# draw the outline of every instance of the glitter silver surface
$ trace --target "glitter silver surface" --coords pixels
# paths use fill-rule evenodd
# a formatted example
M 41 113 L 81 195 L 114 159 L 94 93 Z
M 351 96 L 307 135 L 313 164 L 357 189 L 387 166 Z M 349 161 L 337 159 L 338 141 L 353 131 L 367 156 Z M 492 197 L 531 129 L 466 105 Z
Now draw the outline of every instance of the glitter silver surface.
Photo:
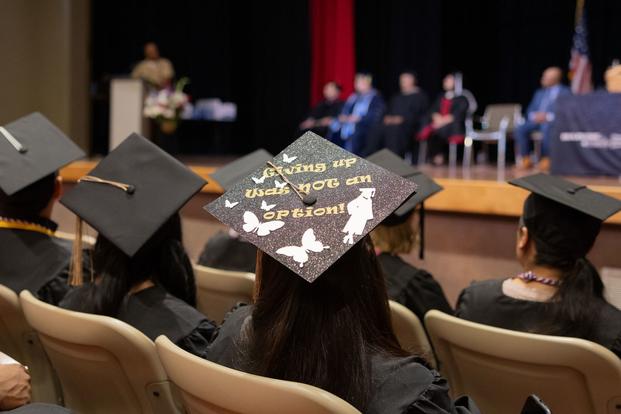
M 310 192 L 317 200 L 313 206 L 306 206 L 292 189 L 276 189 L 274 181 L 280 178 L 278 174 L 266 177 L 262 184 L 255 183 L 252 177 L 259 178 L 270 172 L 269 165 L 259 169 L 233 186 L 224 194 L 205 207 L 208 212 L 239 233 L 243 238 L 288 267 L 307 281 L 312 282 L 354 245 L 342 242 L 346 234 L 342 231 L 351 216 L 347 212 L 347 204 L 359 196 L 361 188 L 375 188 L 375 194 L 372 200 L 373 218 L 365 222 L 363 234 L 354 236 L 354 243 L 358 241 L 405 201 L 416 190 L 416 184 L 352 154 L 311 132 L 307 132 L 272 159 L 272 164 L 283 168 L 283 172 L 292 183 L 299 185 L 315 184 L 315 189 Z M 331 248 L 317 253 L 311 251 L 307 262 L 301 268 L 294 258 L 275 253 L 279 249 L 286 246 L 300 246 L 303 234 L 308 228 L 313 228 L 316 239 Z M 247 211 L 253 212 L 261 222 L 280 219 L 285 225 L 265 236 L 245 231 L 243 215 Z M 277 205 L 268 212 L 261 209 L 261 200 Z M 301 166 L 313 164 L 314 170 L 321 170 L 322 162 L 326 167 L 325 172 L 309 171 Z M 370 176 L 370 182 L 356 182 L 356 177 Z M 226 208 L 225 201 L 240 202 L 233 208 Z M 289 163 L 283 161 L 283 154 L 297 158 Z M 313 213 L 325 213 L 320 216 L 307 217 L 309 210 Z M 294 217 L 293 209 L 302 209 L 297 211 L 298 218 Z M 329 209 L 337 214 L 325 214 Z M 273 194 L 285 190 L 286 194 Z M 260 195 L 267 190 L 270 195 Z M 289 211 L 285 217 L 283 210 Z M 335 162 L 341 166 L 335 168 Z M 346 185 L 349 178 L 351 185 Z

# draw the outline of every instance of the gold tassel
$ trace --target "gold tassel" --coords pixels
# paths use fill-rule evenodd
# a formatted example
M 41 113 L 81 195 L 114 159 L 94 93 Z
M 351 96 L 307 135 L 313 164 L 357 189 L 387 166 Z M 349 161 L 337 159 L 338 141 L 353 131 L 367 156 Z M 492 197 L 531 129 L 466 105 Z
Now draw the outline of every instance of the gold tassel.
M 82 229 L 82 221 L 80 217 L 76 216 L 76 220 L 75 237 L 73 242 L 72 251 L 72 258 L 70 268 L 69 286 L 81 286 L 83 283 L 83 268 Z

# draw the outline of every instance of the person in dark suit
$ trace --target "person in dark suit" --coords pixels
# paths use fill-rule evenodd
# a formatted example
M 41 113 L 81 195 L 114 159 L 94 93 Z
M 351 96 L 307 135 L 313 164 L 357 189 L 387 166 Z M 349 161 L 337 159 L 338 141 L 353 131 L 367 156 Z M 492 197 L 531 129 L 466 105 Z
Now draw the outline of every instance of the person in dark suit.
M 554 119 L 555 104 L 559 97 L 571 94 L 570 89 L 566 86 L 561 84 L 563 74 L 561 69 L 557 67 L 549 67 L 543 73 L 541 79 L 541 88 L 536 91 L 526 111 L 526 121 L 515 130 L 515 137 L 521 159 L 519 166 L 522 169 L 528 169 L 533 166 L 530 157 L 530 147 L 531 135 L 535 132 L 540 132 L 543 134 L 541 150 L 541 159 L 539 163 L 540 170 L 544 171 L 548 171 L 550 166 L 549 158 L 550 136 L 550 127 Z
M 372 77 L 370 73 L 358 73 L 355 78 L 355 92 L 350 95 L 344 105 L 340 115 L 332 124 L 330 128 L 330 138 L 334 143 L 355 154 L 360 155 L 364 151 L 367 139 L 372 129 L 381 122 L 385 109 L 385 103 L 378 91 L 373 88 Z
M 310 112 L 308 117 L 299 125 L 299 132 L 303 132 L 309 130 L 323 137 L 327 136 L 330 124 L 337 118 L 340 113 L 343 106 L 343 102 L 340 98 L 342 88 L 338 83 L 331 81 L 324 85 L 323 92 L 324 99 L 317 104 Z
M 444 154 L 449 143 L 462 143 L 465 136 L 465 123 L 469 108 L 469 99 L 463 92 L 461 85 L 456 85 L 456 76 L 453 74 L 447 74 L 443 80 L 443 86 L 444 92 L 436 99 L 432 105 L 426 126 L 423 127 L 417 137 L 419 141 L 423 141 L 427 140 L 429 142 L 428 155 L 436 166 L 444 163 Z
M 371 135 L 363 155 L 368 155 L 381 149 L 385 148 L 402 157 L 411 150 L 414 135 L 420 128 L 420 124 L 429 106 L 427 94 L 418 87 L 415 73 L 411 71 L 402 72 L 399 78 L 400 92 L 392 97 L 389 103 L 387 112 L 382 122 Z

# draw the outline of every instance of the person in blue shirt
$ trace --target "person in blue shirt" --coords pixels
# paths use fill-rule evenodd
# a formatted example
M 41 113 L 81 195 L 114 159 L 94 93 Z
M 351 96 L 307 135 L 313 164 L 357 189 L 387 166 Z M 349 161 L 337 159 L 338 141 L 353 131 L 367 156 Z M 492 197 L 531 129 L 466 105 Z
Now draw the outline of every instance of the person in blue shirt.
M 550 127 L 555 118 L 555 105 L 558 98 L 571 93 L 569 88 L 561 84 L 563 74 L 561 69 L 557 67 L 549 67 L 543 73 L 541 79 L 541 88 L 536 91 L 527 109 L 525 122 L 516 129 L 515 134 L 515 138 L 521 161 L 518 165 L 520 169 L 528 169 L 533 166 L 530 156 L 530 143 L 531 137 L 534 132 L 542 132 L 541 160 L 539 160 L 539 169 L 545 171 L 549 170 Z
M 355 78 L 354 91 L 348 98 L 343 107 L 338 119 L 334 121 L 330 127 L 330 140 L 336 144 L 357 155 L 368 155 L 363 153 L 368 136 L 373 129 L 380 124 L 383 115 L 385 111 L 385 103 L 378 91 L 373 88 L 372 79 L 372 75 L 368 73 L 358 73 Z

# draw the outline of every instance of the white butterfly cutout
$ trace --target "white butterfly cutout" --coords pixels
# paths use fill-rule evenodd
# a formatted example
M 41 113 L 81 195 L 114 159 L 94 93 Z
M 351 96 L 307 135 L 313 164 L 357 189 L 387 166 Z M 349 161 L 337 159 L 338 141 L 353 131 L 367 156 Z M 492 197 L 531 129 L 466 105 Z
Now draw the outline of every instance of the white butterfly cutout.
M 266 176 L 262 176 L 261 178 L 257 178 L 253 176 L 251 177 L 255 184 L 263 184 L 265 180 Z
M 290 163 L 294 161 L 298 158 L 297 156 L 293 156 L 289 157 L 287 154 L 283 154 L 283 162 L 288 163 Z
M 304 233 L 302 237 L 302 246 L 289 246 L 283 247 L 277 250 L 276 253 L 290 257 L 302 267 L 309 259 L 308 253 L 311 252 L 319 253 L 331 247 L 325 245 L 321 242 L 316 240 L 314 232 L 312 228 L 308 228 Z
M 228 208 L 233 208 L 240 203 L 238 202 L 231 202 L 227 199 L 225 199 L 225 207 Z
M 261 207 L 260 207 L 262 210 L 269 211 L 275 207 L 277 205 L 275 204 L 268 205 L 265 200 L 262 200 Z
M 265 222 L 260 222 L 257 216 L 253 213 L 249 211 L 245 211 L 243 215 L 244 224 L 243 225 L 243 230 L 248 233 L 255 233 L 259 236 L 263 237 L 268 235 L 272 232 L 283 227 L 285 223 L 282 221 L 277 220 Z
M 275 180 L 275 184 L 276 188 L 282 189 L 283 188 L 288 184 L 285 182 L 281 182 L 277 180 Z

